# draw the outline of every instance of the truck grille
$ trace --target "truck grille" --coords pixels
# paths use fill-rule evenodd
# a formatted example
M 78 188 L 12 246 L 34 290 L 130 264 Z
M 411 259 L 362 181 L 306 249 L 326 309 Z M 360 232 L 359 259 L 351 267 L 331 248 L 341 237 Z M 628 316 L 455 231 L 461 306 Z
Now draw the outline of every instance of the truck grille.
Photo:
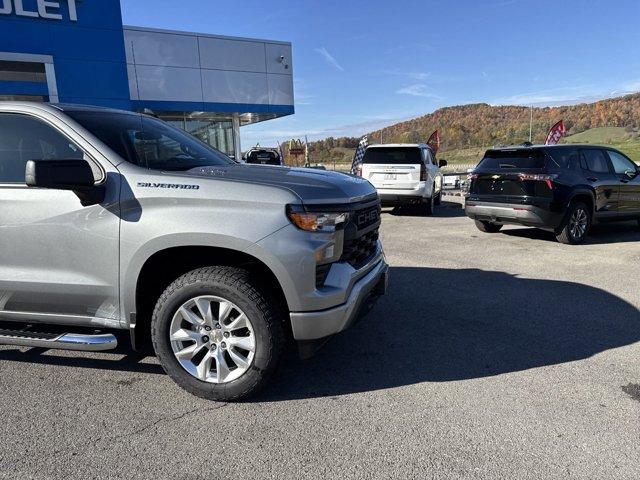
M 376 229 L 359 238 L 345 242 L 343 249 L 343 254 L 341 260 L 347 262 L 355 268 L 358 269 L 365 265 L 370 258 L 375 254 L 379 235 L 377 227 Z
M 380 205 L 379 201 L 374 204 L 358 210 L 352 214 L 350 222 L 346 227 L 344 240 L 343 251 L 340 261 L 346 262 L 357 269 L 363 267 L 376 253 L 379 236 L 380 216 Z

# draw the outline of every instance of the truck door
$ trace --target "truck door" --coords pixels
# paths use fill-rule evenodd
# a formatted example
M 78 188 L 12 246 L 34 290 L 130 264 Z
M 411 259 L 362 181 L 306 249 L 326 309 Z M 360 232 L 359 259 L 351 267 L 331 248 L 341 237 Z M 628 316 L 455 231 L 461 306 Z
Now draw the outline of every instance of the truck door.
M 65 125 L 55 126 L 47 120 L 31 114 L 0 112 L 0 319 L 51 323 L 116 325 L 119 319 L 118 268 L 119 262 L 119 182 L 115 167 L 97 164 L 79 145 L 86 142 Z M 65 160 L 85 158 L 106 181 L 107 194 L 103 204 L 83 207 L 78 197 L 71 191 L 30 188 L 25 185 L 25 165 L 28 160 Z

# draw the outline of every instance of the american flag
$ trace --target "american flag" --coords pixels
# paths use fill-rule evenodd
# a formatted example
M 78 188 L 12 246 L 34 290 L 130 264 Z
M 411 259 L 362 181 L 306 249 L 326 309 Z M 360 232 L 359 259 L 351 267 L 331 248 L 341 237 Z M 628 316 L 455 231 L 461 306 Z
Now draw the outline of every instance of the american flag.
M 368 145 L 368 137 L 365 135 L 360 141 L 353 158 L 351 173 L 356 175 L 357 170 L 362 164 L 365 151 Z

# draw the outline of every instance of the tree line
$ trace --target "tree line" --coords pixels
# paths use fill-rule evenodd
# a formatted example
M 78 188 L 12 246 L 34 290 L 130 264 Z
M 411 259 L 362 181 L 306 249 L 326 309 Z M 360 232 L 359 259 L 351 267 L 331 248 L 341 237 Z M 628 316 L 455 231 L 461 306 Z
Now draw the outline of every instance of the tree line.
M 378 130 L 368 133 L 370 143 L 378 143 L 382 137 L 385 143 L 414 143 L 425 142 L 433 130 L 440 129 L 443 151 L 466 148 L 497 145 L 519 144 L 529 139 L 530 114 L 533 114 L 532 137 L 534 143 L 543 143 L 551 126 L 560 119 L 564 120 L 568 136 L 598 127 L 623 127 L 632 135 L 637 135 L 637 131 L 640 126 L 640 93 L 588 103 L 568 106 L 533 108 L 521 106 L 494 106 L 482 103 L 442 108 L 431 113 Z M 310 157 L 315 161 L 327 162 L 336 161 L 348 161 L 351 153 L 339 150 L 356 148 L 360 139 L 355 137 L 346 137 L 336 138 L 331 137 L 309 143 Z

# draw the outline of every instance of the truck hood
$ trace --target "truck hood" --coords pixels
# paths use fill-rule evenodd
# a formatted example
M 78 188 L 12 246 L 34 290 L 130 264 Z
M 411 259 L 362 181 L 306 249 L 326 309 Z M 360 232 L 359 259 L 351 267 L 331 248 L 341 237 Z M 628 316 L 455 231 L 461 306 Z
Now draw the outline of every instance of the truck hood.
M 227 165 L 229 166 L 198 167 L 183 173 L 189 176 L 204 178 L 215 178 L 221 180 L 255 184 L 268 185 L 286 189 L 294 193 L 306 204 L 350 203 L 359 201 L 376 193 L 375 189 L 368 181 L 361 178 L 336 172 L 332 172 L 307 168 L 294 168 L 278 166 L 239 164 Z

